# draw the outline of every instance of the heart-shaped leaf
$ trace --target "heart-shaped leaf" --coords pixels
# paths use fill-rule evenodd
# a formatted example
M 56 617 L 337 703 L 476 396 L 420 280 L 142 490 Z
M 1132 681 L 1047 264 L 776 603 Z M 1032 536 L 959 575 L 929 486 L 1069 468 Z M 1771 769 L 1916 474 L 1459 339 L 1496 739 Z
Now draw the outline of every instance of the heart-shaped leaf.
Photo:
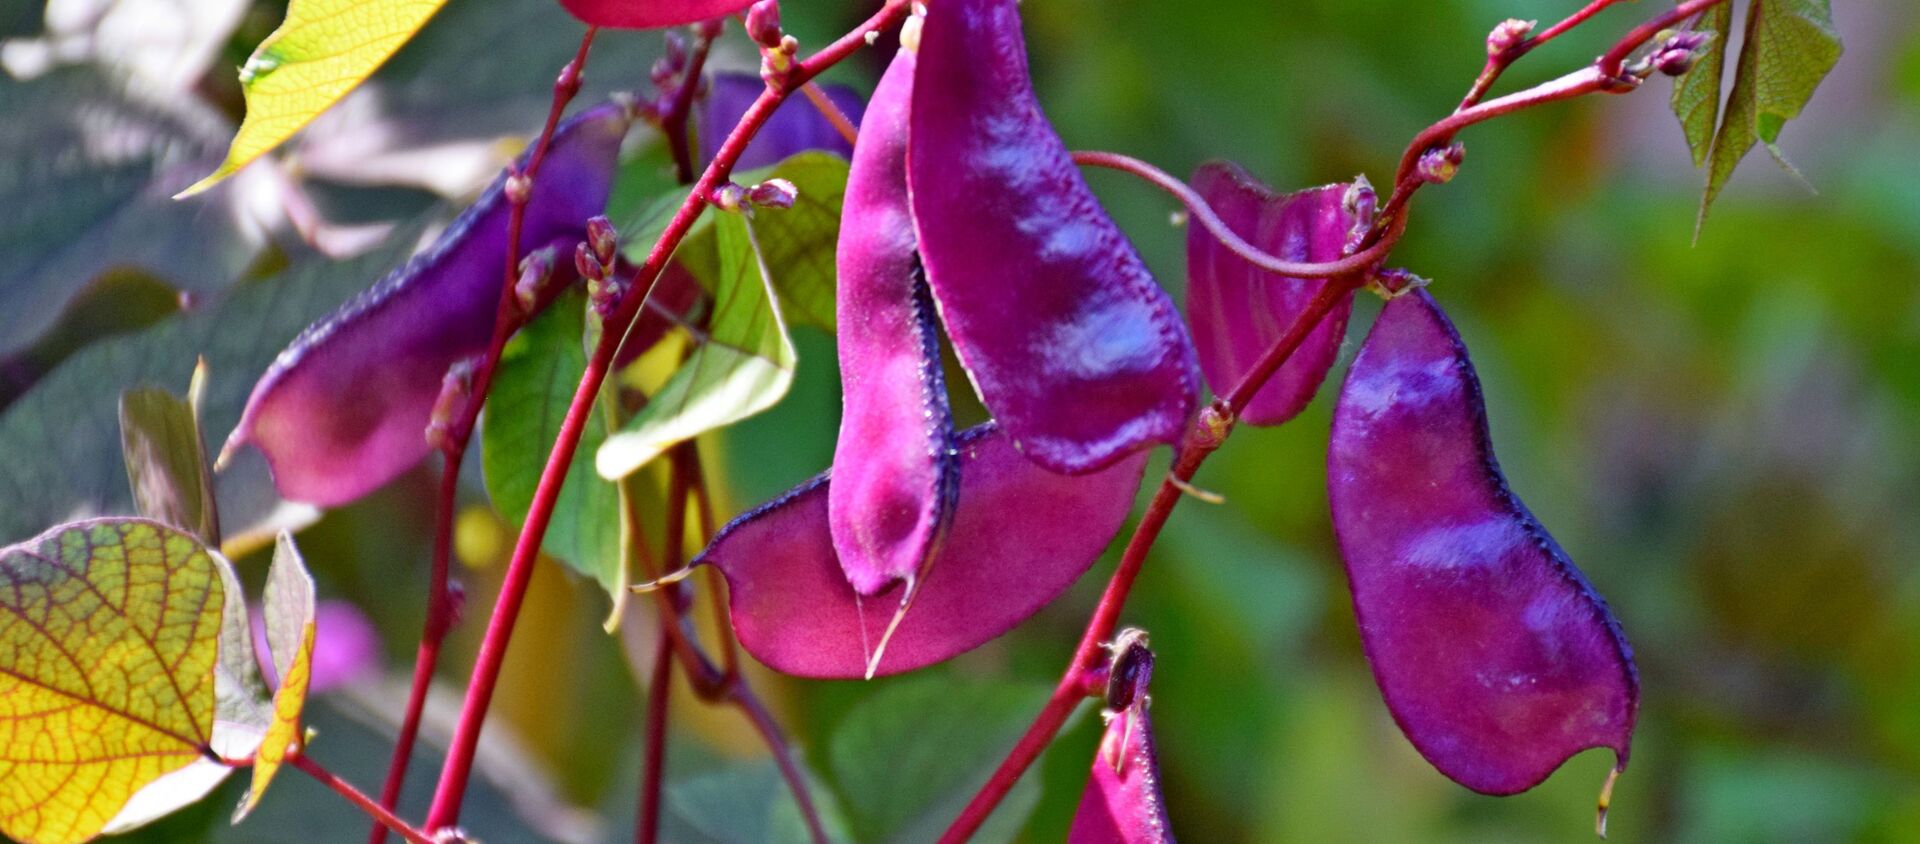
M 1259 269 L 1230 250 L 1202 226 L 1190 226 L 1188 238 L 1188 314 L 1202 370 L 1215 392 L 1223 395 L 1231 391 L 1277 341 L 1328 280 L 1281 277 Z M 1195 173 L 1191 184 L 1231 230 L 1256 247 L 1289 261 L 1319 262 L 1339 260 L 1356 228 L 1370 224 L 1371 219 L 1358 219 L 1353 208 L 1369 203 L 1349 202 L 1348 192 L 1371 191 L 1360 185 L 1335 184 L 1283 195 L 1275 193 L 1236 165 L 1223 161 L 1204 164 Z M 1310 403 L 1338 354 L 1352 306 L 1351 296 L 1336 305 L 1243 410 L 1240 419 L 1254 425 L 1278 425 L 1291 419 Z
M 1146 462 L 1141 451 L 1105 469 L 1073 477 L 1050 472 L 1028 460 L 991 424 L 971 429 L 958 437 L 961 483 L 950 529 L 910 610 L 900 620 L 874 675 L 895 674 L 942 661 L 999 637 L 1062 593 L 1096 560 L 1128 515 Z M 825 474 L 734 520 L 694 562 L 715 565 L 729 580 L 731 617 L 742 644 L 757 658 L 781 672 L 807 677 L 850 678 L 868 676 L 871 653 L 894 619 L 899 600 L 891 589 L 866 599 L 853 590 L 834 552 L 828 520 L 829 481 Z
M 1017 0 L 943 0 L 930 4 L 919 41 L 919 67 L 912 97 L 908 174 L 918 238 L 929 281 L 955 350 L 987 408 L 1020 451 L 1055 472 L 1078 473 L 1110 465 L 1135 448 L 1178 439 L 1194 409 L 1197 386 L 1194 352 L 1178 313 L 1128 241 L 1095 199 L 1042 110 L 1031 86 Z
M 1415 289 L 1387 303 L 1352 364 L 1335 413 L 1328 464 L 1331 513 L 1349 578 L 1363 644 L 1388 707 L 1414 746 L 1441 772 L 1470 789 L 1489 794 L 1512 794 L 1535 786 L 1575 752 L 1594 747 L 1611 747 L 1624 768 L 1637 708 L 1638 685 L 1629 647 L 1604 601 L 1507 485 L 1492 452 L 1480 386 L 1455 329 L 1426 291 Z
M 27 844 L 57 844 L 89 840 L 111 826 L 139 791 L 166 776 L 200 763 L 214 739 L 216 667 L 225 593 L 214 558 L 189 534 L 143 519 L 103 519 L 62 525 L 28 542 L 0 549 L 0 709 L 7 714 L 0 745 L 0 832 Z M 203 790 L 173 796 L 197 800 Z
M 431 18 L 446 0 L 290 0 L 284 22 L 259 45 L 240 70 L 239 77 L 247 112 L 224 160 L 215 171 L 178 195 L 183 197 L 203 192 L 287 139 L 365 80 L 402 46 Z

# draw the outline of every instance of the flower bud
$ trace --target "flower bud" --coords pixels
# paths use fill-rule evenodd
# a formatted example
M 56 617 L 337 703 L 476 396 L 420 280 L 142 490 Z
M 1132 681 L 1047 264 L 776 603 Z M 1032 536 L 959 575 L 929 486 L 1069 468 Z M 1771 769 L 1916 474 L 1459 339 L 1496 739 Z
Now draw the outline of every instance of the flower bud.
M 463 416 L 471 393 L 473 372 L 475 367 L 473 359 L 464 358 L 455 362 L 444 375 L 441 390 L 431 410 L 429 421 L 424 433 L 426 440 L 433 449 L 444 452 L 451 451 L 455 445 L 455 436 L 456 417 Z
M 1531 35 L 1537 25 L 1537 21 L 1527 21 L 1516 19 L 1507 19 L 1496 26 L 1487 37 L 1486 45 L 1489 56 L 1496 57 L 1519 46 Z
M 1713 38 L 1712 33 L 1688 31 L 1675 34 L 1665 40 L 1649 57 L 1652 67 L 1669 76 L 1680 76 L 1689 71 L 1697 60 L 1700 50 Z
M 555 251 L 552 247 L 548 247 L 530 253 L 521 261 L 520 274 L 515 284 L 514 293 L 523 313 L 532 313 L 537 304 L 552 273 Z
M 525 205 L 529 200 L 533 184 L 532 178 L 523 172 L 511 172 L 503 184 L 504 195 L 512 205 Z
M 714 189 L 710 200 L 720 209 L 726 211 L 737 211 L 741 209 L 743 201 L 746 195 L 746 189 L 735 183 L 729 182 Z
M 755 185 L 748 189 L 743 199 L 751 206 L 779 209 L 790 209 L 796 202 L 798 193 L 797 188 L 791 181 L 781 178 L 775 178 Z
M 609 219 L 603 215 L 596 215 L 587 221 L 587 241 L 599 262 L 604 265 L 610 265 L 614 262 L 618 247 L 618 235 Z
M 1458 169 L 1464 158 L 1464 145 L 1456 142 L 1445 147 L 1429 149 L 1421 155 L 1416 170 L 1417 176 L 1423 181 L 1435 184 L 1443 184 L 1451 180 L 1457 173 Z
M 1343 244 L 1343 251 L 1350 254 L 1359 250 L 1373 227 L 1378 201 L 1377 192 L 1363 173 L 1355 178 L 1342 196 L 1342 209 L 1353 218 L 1353 223 Z
M 662 57 L 658 60 L 659 64 L 673 69 L 675 73 L 685 68 L 688 55 L 686 38 L 682 33 L 675 31 L 669 31 L 664 36 L 664 48 Z
M 754 42 L 768 49 L 778 49 L 781 45 L 784 34 L 782 28 L 780 10 L 778 0 L 759 0 L 750 7 L 745 20 L 745 28 L 748 35 Z
M 603 322 L 615 313 L 630 286 L 628 282 L 618 277 L 611 276 L 605 278 L 589 279 L 587 287 L 589 304 L 592 314 Z
M 586 242 L 577 243 L 574 257 L 576 270 L 581 277 L 590 281 L 601 280 L 605 278 L 607 273 L 606 267 L 597 257 Z

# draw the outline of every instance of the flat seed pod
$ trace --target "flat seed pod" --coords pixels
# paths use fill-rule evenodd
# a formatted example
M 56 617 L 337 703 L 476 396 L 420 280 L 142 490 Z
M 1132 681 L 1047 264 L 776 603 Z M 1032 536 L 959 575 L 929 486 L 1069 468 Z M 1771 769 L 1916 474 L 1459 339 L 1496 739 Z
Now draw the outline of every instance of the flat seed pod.
M 754 136 L 734 166 L 737 173 L 774 165 L 793 155 L 810 150 L 823 150 L 845 158 L 852 154 L 852 147 L 838 130 L 807 97 L 796 93 L 785 101 Z M 716 72 L 709 78 L 709 89 L 698 107 L 696 127 L 702 163 L 710 162 L 745 112 L 766 89 L 766 82 L 756 74 L 739 72 Z M 820 88 L 848 120 L 859 127 L 866 106 L 858 92 L 843 85 L 821 82 Z
M 1193 349 L 1176 309 L 1155 282 L 1127 239 L 1099 205 L 1044 115 L 1032 90 L 1016 0 L 944 0 L 930 5 L 923 27 L 911 114 L 908 173 L 915 221 L 928 278 L 953 345 L 985 405 L 1022 453 L 1055 472 L 1076 473 L 1108 466 L 1134 449 L 1178 439 L 1194 409 L 1197 388 Z
M 964 431 L 958 438 L 962 482 L 949 531 L 910 610 L 903 616 L 874 674 L 894 674 L 937 663 L 997 638 L 1059 595 L 1093 563 L 1127 518 L 1144 468 L 1145 453 L 1137 453 L 1100 472 L 1068 477 L 1043 470 L 1026 459 L 990 424 Z M 868 674 L 868 655 L 893 620 L 899 586 L 864 599 L 851 588 L 833 550 L 828 521 L 829 478 L 824 474 L 728 524 L 694 563 L 718 566 L 729 582 L 731 618 L 741 642 L 757 659 L 782 672 L 806 677 L 857 678 Z
M 1348 574 L 1363 643 L 1386 703 L 1409 740 L 1442 773 L 1474 791 L 1503 796 L 1532 788 L 1575 752 L 1594 747 L 1612 747 L 1621 768 L 1627 761 L 1639 687 L 1628 645 L 1606 605 L 1521 501 L 1509 490 L 1491 449 L 1480 387 L 1457 333 L 1425 290 L 1413 290 L 1387 303 L 1349 371 L 1334 417 L 1329 460 L 1330 510 Z
M 958 460 L 953 447 L 953 426 L 941 367 L 934 307 L 919 270 L 905 176 L 907 108 L 912 88 L 914 53 L 901 49 L 875 90 L 869 119 L 858 144 L 848 182 L 836 259 L 838 271 L 837 334 L 844 409 L 834 459 L 829 507 L 833 544 L 850 585 L 867 597 L 896 582 L 908 581 L 902 603 L 912 600 L 913 583 L 929 560 L 958 489 Z
M 690 24 L 730 15 L 745 10 L 753 0 L 560 0 L 560 4 L 581 21 L 595 26 L 629 29 L 655 29 Z
M 1187 311 L 1202 371 L 1215 393 L 1226 395 L 1282 335 L 1328 280 L 1282 277 L 1257 268 L 1225 246 L 1202 226 L 1189 226 Z M 1324 262 L 1340 259 L 1357 217 L 1343 206 L 1351 185 L 1338 184 L 1278 195 L 1233 163 L 1209 162 L 1196 170 L 1191 185 L 1232 230 L 1257 248 L 1289 261 Z M 1255 425 L 1279 425 L 1295 416 L 1310 403 L 1336 358 L 1352 308 L 1350 296 L 1336 306 L 1242 411 L 1240 420 Z
M 427 249 L 300 335 L 282 352 L 256 385 L 226 450 L 253 443 L 268 458 L 279 493 L 291 500 L 331 506 L 349 502 L 391 480 L 430 452 L 424 432 L 447 369 L 455 362 L 484 351 L 490 339 L 502 284 L 510 206 L 502 195 L 504 177 L 498 180 Z M 561 124 L 535 183 L 524 222 L 523 253 L 551 244 L 560 248 L 555 274 L 571 273 L 573 244 L 583 239 L 587 218 L 603 212 L 629 118 L 621 106 L 608 104 L 585 111 Z

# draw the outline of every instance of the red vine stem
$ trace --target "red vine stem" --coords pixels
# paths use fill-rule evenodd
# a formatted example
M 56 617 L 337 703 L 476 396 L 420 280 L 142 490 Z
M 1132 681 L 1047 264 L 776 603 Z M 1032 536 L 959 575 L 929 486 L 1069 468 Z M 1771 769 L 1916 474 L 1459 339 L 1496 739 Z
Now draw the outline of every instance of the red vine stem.
M 558 433 L 516 544 L 479 652 L 428 818 L 428 828 L 437 830 L 453 825 L 457 820 L 483 724 L 543 538 L 599 388 L 611 370 L 616 353 L 647 295 L 628 295 L 606 322 L 606 330 L 592 354 Z M 792 64 L 786 78 L 772 82 L 741 118 L 647 256 L 635 278 L 644 279 L 649 293 L 671 254 L 705 210 L 714 191 L 726 182 L 745 147 L 790 93 L 867 44 L 866 35 L 898 24 L 908 11 L 906 0 L 888 0 L 886 5 L 858 27 L 808 59 Z
M 1622 1 L 1620 0 L 1593 0 L 1589 4 L 1568 17 L 1539 33 L 1523 39 L 1500 51 L 1490 53 L 1485 66 L 1462 101 L 1457 110 L 1464 110 L 1478 103 L 1506 69 L 1527 53 L 1585 22 L 1603 10 Z
M 645 752 L 635 836 L 636 844 L 654 844 L 658 837 L 660 823 L 669 699 L 673 662 L 669 637 L 664 632 L 656 651 L 656 660 L 648 692 Z
M 390 811 L 398 804 L 441 645 L 454 622 L 454 607 L 449 587 L 453 521 L 457 500 L 459 474 L 473 431 L 507 341 L 532 315 L 521 308 L 516 293 L 525 215 L 530 195 L 503 190 L 510 207 L 502 289 L 489 348 L 477 365 L 467 400 L 443 445 L 442 478 L 436 501 L 436 532 L 430 571 L 428 604 L 406 708 L 381 793 L 380 806 Z M 564 110 L 580 88 L 583 70 L 598 27 L 588 26 L 574 55 L 555 80 L 549 112 L 523 173 L 509 173 L 533 182 L 541 168 Z M 369 834 L 369 844 L 384 844 L 387 827 L 375 824 Z
M 409 825 L 386 808 L 302 753 L 293 755 L 290 760 L 290 764 L 342 796 L 373 818 L 384 829 L 390 829 L 412 844 L 435 844 L 434 840 L 425 833 Z
M 997 769 L 941 837 L 940 844 L 959 844 L 970 838 L 1054 737 L 1081 700 L 1094 692 L 1089 679 L 1100 670 L 1105 642 L 1112 637 L 1122 610 L 1147 555 L 1199 467 L 1226 440 L 1242 410 L 1338 302 L 1365 282 L 1367 265 L 1328 281 L 1276 342 L 1227 395 L 1206 408 L 1181 445 L 1171 469 L 1136 527 L 1067 667 L 1045 706 Z M 1394 194 L 1360 256 L 1394 244 L 1406 226 L 1401 210 L 1420 181 L 1411 178 L 1421 153 L 1448 142 L 1464 127 L 1529 107 L 1598 91 L 1620 90 L 1623 59 L 1665 27 L 1724 0 L 1692 0 L 1634 30 L 1592 66 L 1528 90 L 1459 111 L 1417 134 L 1402 159 Z M 1153 168 L 1127 164 L 1118 168 L 1137 174 L 1182 199 L 1202 219 L 1201 209 L 1212 212 L 1191 189 Z M 1105 154 L 1075 153 L 1076 162 L 1108 166 L 1124 158 Z

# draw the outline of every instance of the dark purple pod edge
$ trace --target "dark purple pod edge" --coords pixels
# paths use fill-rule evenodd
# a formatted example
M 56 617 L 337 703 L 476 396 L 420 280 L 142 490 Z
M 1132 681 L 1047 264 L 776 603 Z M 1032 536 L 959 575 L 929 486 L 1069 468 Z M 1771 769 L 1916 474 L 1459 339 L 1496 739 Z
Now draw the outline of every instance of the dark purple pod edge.
M 1508 488 L 1492 452 L 1479 384 L 1454 328 L 1425 290 L 1413 290 L 1387 303 L 1350 369 L 1335 414 L 1329 460 L 1331 513 L 1349 578 L 1363 644 L 1390 711 L 1412 743 L 1441 772 L 1472 790 L 1501 796 L 1534 787 L 1575 752 L 1594 747 L 1613 748 L 1619 769 L 1627 764 L 1639 686 L 1629 647 L 1606 605 L 1537 520 Z
M 1203 226 L 1190 225 L 1188 239 L 1188 282 L 1187 311 L 1202 371 L 1216 394 L 1229 393 L 1286 331 L 1328 280 L 1285 277 L 1261 270 L 1227 248 Z M 1279 195 L 1230 162 L 1209 162 L 1196 170 L 1191 185 L 1232 231 L 1257 248 L 1289 261 L 1323 262 L 1341 259 L 1347 239 L 1357 226 L 1368 224 L 1342 206 L 1352 185 L 1336 184 Z M 1335 306 L 1241 413 L 1240 420 L 1255 425 L 1279 425 L 1295 416 L 1310 403 L 1337 356 L 1352 308 L 1351 295 Z
M 829 510 L 832 540 L 848 580 L 861 595 L 873 595 L 895 581 L 910 582 L 904 600 L 912 599 L 912 583 L 929 562 L 959 487 L 958 458 L 953 446 L 954 429 L 940 362 L 936 314 L 919 268 L 906 184 L 907 107 L 912 88 L 914 53 L 901 50 L 876 88 L 848 179 L 836 259 L 838 275 L 837 318 L 843 413 L 835 452 Z
M 919 44 L 921 73 L 913 91 L 908 174 L 923 261 L 950 338 L 984 403 L 1021 451 L 1048 469 L 1074 474 L 1109 465 L 1134 449 L 1179 438 L 1194 408 L 1197 385 L 1193 349 L 1177 312 L 1122 233 L 1099 205 L 1044 115 L 1032 90 L 1016 0 L 942 0 L 929 6 Z
M 255 444 L 268 459 L 279 492 L 288 499 L 329 506 L 347 503 L 387 482 L 424 457 L 430 450 L 423 433 L 446 371 L 455 361 L 483 352 L 490 340 L 502 287 L 510 206 L 502 195 L 504 177 L 497 180 L 427 249 L 297 337 L 261 377 L 226 448 Z M 621 106 L 610 104 L 590 109 L 560 124 L 534 186 L 522 228 L 524 253 L 551 245 L 569 257 L 590 216 L 603 212 L 630 117 Z M 558 260 L 555 273 L 571 273 L 571 260 Z
M 912 606 L 900 622 L 874 674 L 895 674 L 940 662 L 999 637 L 1059 595 L 1093 563 L 1125 521 L 1145 467 L 1145 452 L 1136 453 L 1105 469 L 1080 476 L 1058 475 L 1031 464 L 991 424 L 969 429 L 957 438 L 962 482 L 950 526 Z M 729 582 L 731 620 L 743 646 L 763 663 L 788 674 L 826 678 L 858 678 L 868 675 L 868 656 L 897 612 L 899 585 L 866 599 L 852 589 L 834 552 L 828 517 L 829 478 L 823 475 L 734 520 L 693 563 L 715 565 Z
M 848 158 L 853 148 L 808 97 L 796 95 L 787 99 L 754 136 L 735 165 L 735 171 L 745 171 L 773 165 L 797 153 L 821 149 Z M 699 107 L 696 123 L 701 162 L 710 162 L 745 112 L 766 89 L 766 84 L 757 74 L 737 72 L 716 72 L 709 77 L 709 89 Z M 827 96 L 856 127 L 861 125 L 866 105 L 857 91 L 845 86 L 827 83 L 820 86 Z

